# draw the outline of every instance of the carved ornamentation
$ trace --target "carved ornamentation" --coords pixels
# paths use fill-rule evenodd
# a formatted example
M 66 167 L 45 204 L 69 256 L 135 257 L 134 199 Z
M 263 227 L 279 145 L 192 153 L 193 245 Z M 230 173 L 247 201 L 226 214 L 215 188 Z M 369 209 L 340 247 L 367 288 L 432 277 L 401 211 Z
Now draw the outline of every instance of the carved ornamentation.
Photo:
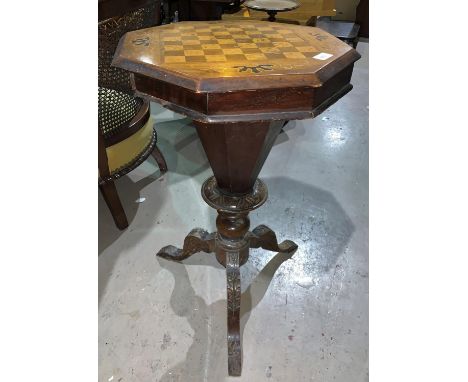
M 262 181 L 256 180 L 252 193 L 241 196 L 231 196 L 223 194 L 218 190 L 215 178 L 211 177 L 202 185 L 202 195 L 207 203 L 218 210 L 218 216 L 216 222 L 217 232 L 211 233 L 199 228 L 192 230 L 184 241 L 183 250 L 170 245 L 161 249 L 157 255 L 170 260 L 181 261 L 198 252 L 215 252 L 219 262 L 226 267 L 227 301 L 227 327 L 228 371 L 230 376 L 240 376 L 242 364 L 240 326 L 241 288 L 240 266 L 247 261 L 249 248 L 261 248 L 272 251 L 291 254 L 297 249 L 297 245 L 288 239 L 278 244 L 275 233 L 265 225 L 258 226 L 252 232 L 248 231 L 250 224 L 248 213 L 265 202 L 267 195 L 266 185 Z
M 249 70 L 251 70 L 252 73 L 260 73 L 261 69 L 262 70 L 268 71 L 273 70 L 272 67 L 274 65 L 268 64 L 260 64 L 262 65 L 250 66 L 244 66 L 246 65 L 238 66 L 234 66 L 234 68 L 238 68 L 239 70 L 239 72 L 245 72 Z
M 171 245 L 162 248 L 156 255 L 174 261 L 181 261 L 198 252 L 204 252 L 209 253 L 215 251 L 215 239 L 216 233 L 210 233 L 200 228 L 195 228 L 187 235 L 184 241 L 183 249 L 179 249 Z
M 206 203 L 218 210 L 231 211 L 235 212 L 250 211 L 259 207 L 266 201 L 268 194 L 267 188 L 263 181 L 257 179 L 254 185 L 252 192 L 246 195 L 236 196 L 224 194 L 219 190 L 215 177 L 211 177 L 205 181 L 202 187 L 202 196 Z
M 279 244 L 278 243 L 276 236 L 273 230 L 268 227 L 264 225 L 259 225 L 251 232 L 246 235 L 250 243 L 250 248 L 262 248 L 271 251 L 276 251 L 282 253 L 291 253 L 295 251 L 298 247 L 294 242 L 290 240 L 286 240 Z
M 239 252 L 226 252 L 226 259 L 227 291 L 227 324 L 228 332 L 227 336 L 228 348 L 228 369 L 229 375 L 236 376 L 241 376 L 241 353 L 240 330 L 240 314 L 241 294 L 239 256 Z
M 321 41 L 322 41 L 328 38 L 328 36 L 317 33 L 316 33 L 311 36 L 314 36 L 316 40 Z
M 148 38 L 150 37 L 145 37 L 143 38 L 139 38 L 131 42 L 135 45 L 140 45 L 149 46 L 150 39 Z

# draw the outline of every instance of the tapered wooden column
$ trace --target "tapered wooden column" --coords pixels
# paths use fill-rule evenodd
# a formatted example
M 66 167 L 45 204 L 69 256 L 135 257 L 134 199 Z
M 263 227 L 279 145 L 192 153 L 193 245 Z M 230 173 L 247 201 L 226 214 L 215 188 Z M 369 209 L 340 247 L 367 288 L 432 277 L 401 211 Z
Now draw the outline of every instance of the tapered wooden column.
M 211 166 L 219 188 L 225 194 L 240 195 L 251 192 L 256 179 L 283 125 L 283 121 L 269 121 L 222 123 L 206 123 L 194 121 L 198 133 Z

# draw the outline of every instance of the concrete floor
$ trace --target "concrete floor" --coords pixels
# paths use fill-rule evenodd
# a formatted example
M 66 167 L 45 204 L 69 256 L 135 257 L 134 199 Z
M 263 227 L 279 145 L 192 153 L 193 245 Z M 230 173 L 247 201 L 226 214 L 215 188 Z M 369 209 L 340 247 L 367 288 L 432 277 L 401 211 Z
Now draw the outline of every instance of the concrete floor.
M 292 257 L 261 250 L 252 250 L 249 261 L 241 268 L 242 286 L 242 319 L 243 369 L 241 378 L 227 377 L 225 272 L 212 255 L 196 254 L 182 264 L 174 263 L 154 257 L 157 250 L 167 244 L 181 245 L 186 234 L 195 226 L 214 231 L 216 212 L 204 203 L 200 194 L 201 183 L 212 173 L 195 130 L 188 119 L 152 104 L 152 113 L 158 127 L 159 146 L 166 158 L 170 171 L 161 177 L 152 158 L 116 183 L 131 226 L 124 232 L 117 230 L 101 196 L 99 196 L 99 381 L 254 381 L 316 381 L 359 382 L 368 380 L 368 43 L 360 42 L 357 50 L 364 56 L 355 65 L 352 91 L 316 119 L 290 122 L 278 138 L 260 175 L 269 188 L 269 199 L 265 205 L 251 214 L 251 228 L 264 223 L 276 231 L 280 240 L 291 239 L 300 246 Z

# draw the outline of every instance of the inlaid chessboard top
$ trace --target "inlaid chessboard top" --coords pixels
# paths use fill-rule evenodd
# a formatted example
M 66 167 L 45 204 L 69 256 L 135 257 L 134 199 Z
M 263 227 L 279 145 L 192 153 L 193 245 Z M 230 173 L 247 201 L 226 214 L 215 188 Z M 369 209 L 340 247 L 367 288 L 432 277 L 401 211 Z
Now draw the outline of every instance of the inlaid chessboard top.
M 115 55 L 113 65 L 154 78 L 163 79 L 168 82 L 197 91 L 231 90 L 269 88 L 279 87 L 284 80 L 287 86 L 303 85 L 319 86 L 326 80 L 360 57 L 356 51 L 330 34 L 318 28 L 258 21 L 213 21 L 209 22 L 182 22 L 129 32 L 121 39 Z

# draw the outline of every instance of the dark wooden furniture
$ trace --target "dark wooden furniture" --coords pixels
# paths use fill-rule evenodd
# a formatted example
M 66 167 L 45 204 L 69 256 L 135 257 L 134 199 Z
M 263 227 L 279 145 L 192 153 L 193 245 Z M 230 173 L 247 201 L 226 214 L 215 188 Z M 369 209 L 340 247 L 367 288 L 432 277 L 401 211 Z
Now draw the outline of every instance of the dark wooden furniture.
M 356 49 L 359 38 L 359 33 L 360 25 L 353 22 L 345 21 L 331 20 L 328 18 L 319 18 L 316 23 L 316 27 L 317 27 L 333 35 L 343 41 L 353 46 Z
M 285 120 L 311 118 L 323 111 L 351 89 L 350 81 L 354 63 L 360 56 L 354 49 L 327 33 L 317 28 L 266 22 L 185 22 L 128 33 L 121 40 L 113 62 L 115 66 L 132 71 L 137 94 L 192 118 L 214 173 L 202 186 L 202 196 L 206 203 L 218 211 L 217 232 L 209 233 L 199 228 L 192 230 L 186 238 L 182 249 L 166 245 L 157 255 L 172 260 L 180 261 L 197 252 L 214 252 L 218 261 L 226 267 L 227 281 L 228 370 L 230 375 L 241 375 L 241 348 L 239 315 L 241 290 L 239 267 L 247 261 L 250 248 L 263 248 L 267 250 L 292 253 L 298 246 L 289 239 L 278 244 L 275 233 L 263 224 L 250 231 L 249 212 L 261 206 L 267 200 L 267 186 L 257 177 Z
M 177 10 L 179 21 L 201 21 L 220 20 L 224 6 L 227 6 L 235 0 L 163 0 L 165 16 L 162 24 L 167 24 L 173 21 L 174 14 Z
M 359 34 L 360 38 L 361 37 L 369 38 L 369 1 L 367 0 L 361 0 L 358 5 L 356 9 L 356 23 L 360 25 Z
M 115 186 L 114 181 L 139 165 L 151 154 L 156 160 L 161 171 L 166 171 L 167 167 L 164 158 L 156 146 L 156 132 L 151 125 L 149 102 L 134 96 L 130 80 L 130 73 L 110 65 L 119 40 L 126 32 L 152 26 L 159 22 L 160 2 L 152 0 L 103 0 L 99 2 L 98 42 L 99 65 L 98 72 L 98 163 L 99 175 L 98 182 L 100 190 L 110 210 L 116 225 L 120 229 L 128 228 L 128 222 Z
M 296 9 L 300 5 L 296 2 L 291 0 L 249 0 L 244 3 L 244 6 L 248 8 L 259 11 L 265 11 L 268 15 L 268 21 L 272 22 L 276 22 L 276 14 L 279 12 L 284 12 Z

